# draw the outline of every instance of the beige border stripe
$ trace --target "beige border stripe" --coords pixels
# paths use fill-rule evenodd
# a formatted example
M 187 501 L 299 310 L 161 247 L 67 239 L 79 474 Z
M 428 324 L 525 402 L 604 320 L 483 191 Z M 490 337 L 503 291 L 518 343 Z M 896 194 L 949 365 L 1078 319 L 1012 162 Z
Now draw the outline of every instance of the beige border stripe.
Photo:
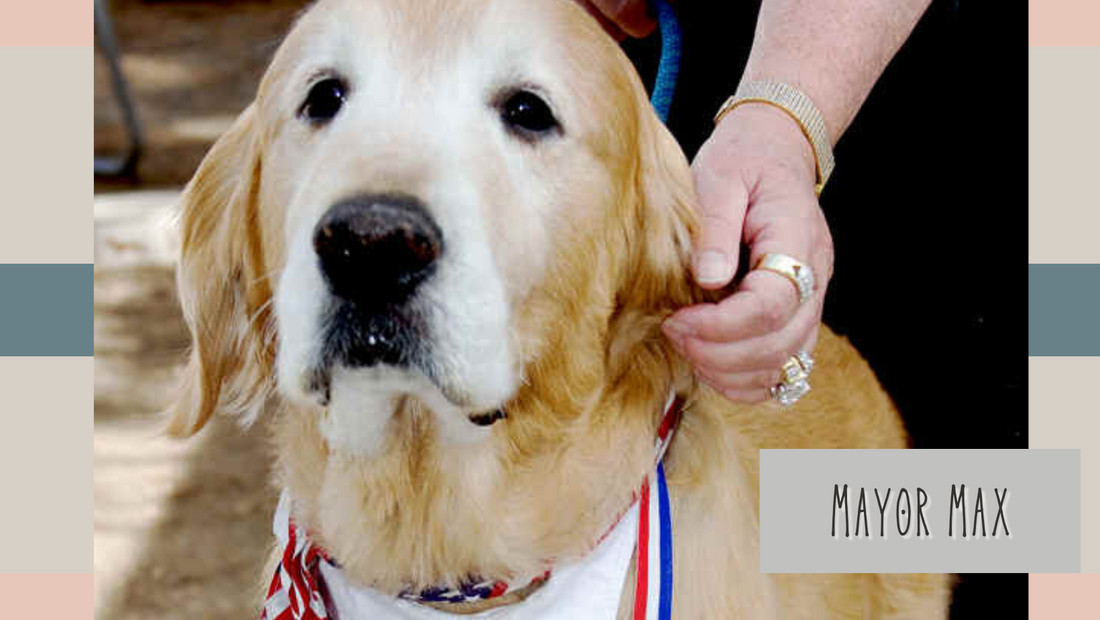
M 0 135 L 4 138 L 0 153 L 0 191 L 4 204 L 0 210 L 0 263 L 91 263 L 93 259 L 92 213 L 87 200 L 93 192 L 93 125 L 89 106 L 92 90 L 92 50 L 88 47 L 28 48 L 0 47 L 0 73 L 3 77 L 5 94 L 0 115 Z
M 92 453 L 90 442 L 93 429 L 93 357 L 0 357 L 0 393 L 4 395 L 2 409 L 8 429 L 0 433 L 0 487 L 3 491 L 3 508 L 0 512 L 0 531 L 6 533 L 0 555 L 0 573 L 91 573 L 93 562 L 92 521 L 93 496 Z M 12 617 L 6 609 L 0 608 L 0 617 Z
M 1100 263 L 1100 244 L 1095 240 L 1100 227 L 1100 194 L 1095 190 L 1099 173 L 1097 154 L 1100 143 L 1100 124 L 1096 119 L 1100 104 L 1100 79 L 1096 78 L 1100 60 L 1100 48 L 1030 48 L 1029 53 L 1028 134 L 1028 179 L 1029 263 Z M 1011 178 L 987 178 L 976 183 L 1014 183 Z M 1006 127 L 1006 131 L 1018 131 L 1018 128 Z
M 1081 573 L 1100 573 L 1100 532 L 1087 524 L 1100 523 L 1100 453 L 1100 406 L 1091 387 L 1095 385 L 1100 374 L 1100 357 L 1029 357 L 1029 384 L 1028 395 L 1029 417 L 1029 448 L 1075 448 L 1081 450 Z

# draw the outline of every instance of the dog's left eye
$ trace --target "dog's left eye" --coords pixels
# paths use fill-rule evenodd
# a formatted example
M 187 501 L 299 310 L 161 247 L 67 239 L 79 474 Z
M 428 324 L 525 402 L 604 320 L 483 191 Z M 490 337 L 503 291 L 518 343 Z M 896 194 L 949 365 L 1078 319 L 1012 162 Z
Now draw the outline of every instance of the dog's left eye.
M 342 80 L 335 78 L 327 78 L 313 85 L 299 111 L 299 115 L 304 119 L 315 124 L 321 124 L 333 119 L 342 107 L 346 99 L 346 85 Z
M 501 104 L 501 118 L 509 128 L 531 134 L 542 134 L 559 128 L 559 124 L 546 102 L 537 95 L 526 90 L 513 93 Z

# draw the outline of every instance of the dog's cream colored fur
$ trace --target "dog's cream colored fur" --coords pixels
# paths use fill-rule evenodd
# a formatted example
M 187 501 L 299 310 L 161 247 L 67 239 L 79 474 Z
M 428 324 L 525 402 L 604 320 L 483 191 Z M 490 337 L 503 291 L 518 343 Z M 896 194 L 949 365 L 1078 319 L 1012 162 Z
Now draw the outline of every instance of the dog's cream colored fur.
M 581 556 L 628 503 L 652 463 L 654 436 L 662 405 L 670 387 L 688 398 L 688 408 L 666 460 L 677 537 L 674 618 L 940 618 L 946 615 L 950 581 L 943 575 L 763 575 L 758 570 L 758 448 L 898 448 L 907 445 L 901 421 L 865 363 L 846 341 L 822 329 L 813 391 L 794 408 L 735 406 L 701 385 L 661 335 L 660 322 L 676 308 L 709 299 L 688 281 L 693 194 L 689 167 L 677 145 L 651 111 L 644 90 L 625 57 L 584 13 L 564 0 L 501 2 L 375 2 L 324 1 L 307 13 L 277 54 L 254 102 L 210 152 L 184 194 L 179 290 L 195 343 L 182 393 L 172 412 L 172 431 L 184 435 L 196 432 L 219 409 L 252 418 L 272 400 L 277 482 L 297 500 L 295 517 L 356 581 L 385 591 L 454 582 L 470 575 L 506 577 L 540 574 L 548 558 L 564 561 Z M 300 198 L 321 211 L 331 203 L 327 195 L 312 199 L 316 150 L 294 116 L 302 97 L 294 78 L 301 63 L 341 30 L 381 19 L 402 72 L 423 74 L 498 37 L 513 36 L 555 52 L 539 68 L 560 85 L 557 103 L 565 134 L 556 146 L 516 146 L 531 159 L 504 181 L 472 177 L 486 203 L 480 211 L 502 280 L 509 286 L 508 338 L 523 379 L 505 405 L 510 416 L 472 444 L 445 440 L 438 416 L 418 393 L 403 394 L 386 418 L 377 451 L 336 450 L 320 431 L 323 410 L 282 394 L 294 390 L 275 381 L 282 325 L 272 302 L 280 287 L 295 229 L 315 223 Z M 404 183 L 432 184 L 432 174 L 408 163 L 431 154 L 398 130 L 386 144 L 387 163 L 369 159 L 372 135 L 340 134 L 340 154 L 389 168 L 385 177 L 351 174 L 341 161 L 321 162 L 334 170 L 323 185 L 347 192 L 402 189 Z M 490 139 L 468 153 L 482 169 L 503 166 L 500 149 Z M 525 28 L 521 35 L 491 29 L 484 22 L 502 13 Z M 426 116 L 415 120 L 430 130 L 416 140 L 456 131 Z M 620 618 L 630 609 L 632 587 L 625 588 Z M 535 201 L 544 212 L 514 215 Z M 788 352 L 775 352 L 777 368 Z

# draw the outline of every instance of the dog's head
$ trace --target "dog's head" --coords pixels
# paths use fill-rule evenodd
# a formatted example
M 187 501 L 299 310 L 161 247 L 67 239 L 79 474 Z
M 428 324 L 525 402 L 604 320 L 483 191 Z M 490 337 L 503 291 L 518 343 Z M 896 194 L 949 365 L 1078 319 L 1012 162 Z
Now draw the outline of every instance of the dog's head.
M 626 469 L 643 469 L 660 406 L 677 372 L 659 331 L 660 320 L 694 294 L 686 282 L 691 221 L 691 179 L 684 156 L 654 114 L 630 62 L 590 17 L 567 0 L 496 2 L 323 1 L 304 15 L 277 53 L 253 103 L 214 147 L 185 191 L 182 208 L 181 300 L 195 341 L 184 390 L 173 412 L 173 428 L 183 434 L 194 432 L 218 409 L 254 416 L 270 395 L 278 394 L 300 435 L 316 435 L 314 458 L 313 476 L 328 476 L 334 455 L 374 473 L 391 457 L 425 481 L 429 471 L 457 486 L 470 461 L 504 493 L 510 475 L 539 470 L 532 459 L 557 457 L 585 442 L 588 465 L 598 466 L 611 436 L 634 433 L 640 439 L 613 458 Z M 500 409 L 509 416 L 503 423 L 484 425 Z M 330 546 L 339 535 L 319 525 Z

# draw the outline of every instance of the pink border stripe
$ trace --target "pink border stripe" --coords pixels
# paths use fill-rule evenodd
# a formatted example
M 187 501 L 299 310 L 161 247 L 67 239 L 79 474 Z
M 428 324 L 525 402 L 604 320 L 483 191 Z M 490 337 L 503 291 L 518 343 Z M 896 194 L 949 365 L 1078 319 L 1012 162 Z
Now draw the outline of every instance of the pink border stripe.
M 0 574 L 0 598 L 3 602 L 3 618 L 33 618 L 37 620 L 74 620 L 93 617 L 93 574 Z
M 93 4 L 90 0 L 32 0 L 3 2 L 3 13 L 0 19 L 0 46 L 92 46 L 94 37 Z
M 1029 620 L 1093 620 L 1096 616 L 1098 607 L 1097 593 L 1100 588 L 1100 575 L 1092 574 L 1030 574 L 1029 579 L 1028 614 Z
M 1094 0 L 1029 0 L 1029 46 L 1100 46 L 1100 4 Z

